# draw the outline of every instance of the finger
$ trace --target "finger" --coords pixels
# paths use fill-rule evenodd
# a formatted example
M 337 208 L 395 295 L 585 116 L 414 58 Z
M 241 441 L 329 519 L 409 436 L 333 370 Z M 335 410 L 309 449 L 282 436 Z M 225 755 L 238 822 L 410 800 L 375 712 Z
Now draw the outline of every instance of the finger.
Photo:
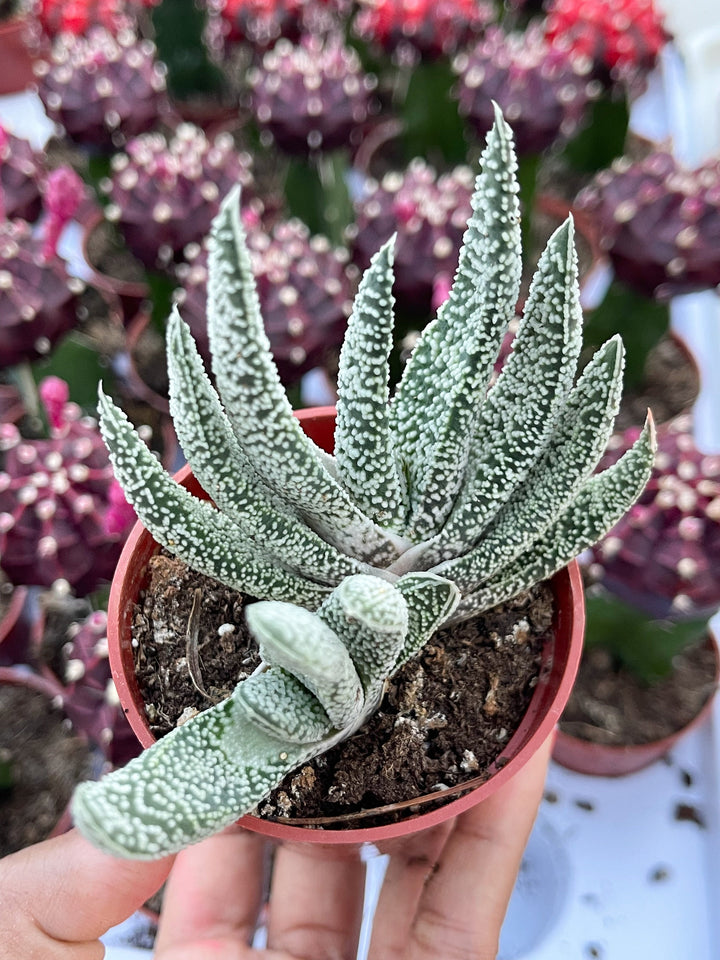
M 73 943 L 93 941 L 134 912 L 162 885 L 172 865 L 172 858 L 151 862 L 124 860 L 106 855 L 92 846 L 74 829 L 61 836 L 0 859 L 0 898 L 3 906 L 0 917 L 12 917 L 16 930 L 25 918 L 46 938 Z
M 458 817 L 435 870 L 428 881 L 420 901 L 417 919 L 411 931 L 407 955 L 410 960 L 436 960 L 440 955 L 446 960 L 489 960 L 496 957 L 500 931 L 527 841 L 541 800 L 551 744 L 549 739 L 539 752 L 506 784 L 487 800 Z
M 446 823 L 410 837 L 380 846 L 381 852 L 390 854 L 374 917 L 369 957 L 381 960 L 398 960 L 405 957 L 410 931 L 425 884 L 435 866 L 452 828 L 452 823 Z
M 246 945 L 238 942 L 235 938 L 216 939 L 191 941 L 184 944 L 176 944 L 160 954 L 155 951 L 153 960 L 302 960 L 283 952 L 254 950 Z
M 272 949 L 287 952 L 294 956 L 316 960 L 350 960 L 355 957 L 362 918 L 365 870 L 357 848 L 332 847 L 309 844 L 288 844 L 277 848 L 273 871 L 268 929 L 268 946 Z
M 156 947 L 159 952 L 195 940 L 233 941 L 244 946 L 251 940 L 262 901 L 265 843 L 262 837 L 236 828 L 232 828 L 178 854 L 165 890 Z

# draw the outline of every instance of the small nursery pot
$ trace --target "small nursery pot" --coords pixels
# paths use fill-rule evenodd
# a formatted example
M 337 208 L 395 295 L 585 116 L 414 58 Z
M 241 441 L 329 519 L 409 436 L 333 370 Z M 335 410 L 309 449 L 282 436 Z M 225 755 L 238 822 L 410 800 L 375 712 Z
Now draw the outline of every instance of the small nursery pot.
M 143 339 L 153 335 L 161 343 L 164 350 L 164 340 L 152 325 L 152 317 L 151 310 L 145 306 L 141 306 L 136 315 L 126 326 L 126 344 L 128 356 L 128 367 L 125 375 L 128 386 L 136 398 L 145 402 L 155 410 L 164 415 L 168 415 L 170 410 L 168 395 L 162 393 L 155 389 L 144 379 L 140 370 L 138 361 L 142 351 Z M 167 361 L 161 362 L 153 361 L 153 369 L 166 370 Z
M 697 715 L 687 724 L 668 736 L 644 744 L 624 745 L 601 744 L 581 739 L 558 728 L 552 754 L 553 760 L 565 767 L 576 772 L 595 776 L 618 777 L 642 770 L 670 752 L 682 738 L 705 723 L 714 706 L 714 695 L 711 694 Z M 708 632 L 706 645 L 715 655 L 715 669 L 714 686 L 716 691 L 720 682 L 720 650 L 717 639 L 712 632 Z
M 349 843 L 374 842 L 417 832 L 449 819 L 487 798 L 519 771 L 551 734 L 568 699 L 579 665 L 584 629 L 584 598 L 579 568 L 574 560 L 551 580 L 555 601 L 554 635 L 544 651 L 539 678 L 526 714 L 502 753 L 481 776 L 447 790 L 367 812 L 372 817 L 384 812 L 408 811 L 404 819 L 383 826 L 343 829 L 343 817 L 296 821 L 265 820 L 251 815 L 244 816 L 238 821 L 243 827 L 277 839 L 321 843 Z M 135 733 L 144 748 L 156 741 L 149 728 L 135 674 L 131 632 L 133 606 L 145 584 L 147 562 L 159 550 L 156 542 L 139 522 L 131 532 L 120 559 L 111 589 L 108 614 L 108 638 L 111 669 L 122 706 Z M 335 408 L 319 407 L 296 412 L 306 434 L 327 452 L 333 449 Z M 184 467 L 175 478 L 194 494 L 206 497 L 188 468 Z M 446 797 L 447 803 L 437 806 Z
M 143 280 L 131 280 L 121 279 L 105 272 L 94 262 L 91 250 L 91 241 L 94 234 L 105 222 L 103 210 L 97 209 L 89 215 L 83 225 L 82 246 L 82 254 L 92 273 L 89 283 L 109 299 L 117 302 L 123 323 L 128 324 L 136 315 L 142 303 L 150 294 L 149 285 Z

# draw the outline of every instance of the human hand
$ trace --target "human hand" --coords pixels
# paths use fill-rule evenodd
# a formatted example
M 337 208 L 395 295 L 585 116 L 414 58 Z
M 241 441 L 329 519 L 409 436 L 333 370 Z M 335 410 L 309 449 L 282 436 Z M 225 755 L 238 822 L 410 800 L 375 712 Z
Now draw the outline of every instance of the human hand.
M 136 910 L 167 880 L 154 960 L 348 960 L 355 957 L 361 920 L 365 868 L 356 851 L 313 844 L 285 844 L 275 850 L 270 899 L 267 910 L 268 950 L 262 951 L 248 947 L 262 906 L 265 841 L 259 835 L 233 828 L 171 858 L 149 863 L 112 858 L 96 850 L 75 831 L 0 860 L 0 960 L 102 960 L 104 948 L 97 938 Z M 518 774 L 489 799 L 446 824 L 382 846 L 390 857 L 373 924 L 369 960 L 490 960 L 496 956 L 499 933 L 524 850 L 540 802 L 550 750 L 550 740 Z

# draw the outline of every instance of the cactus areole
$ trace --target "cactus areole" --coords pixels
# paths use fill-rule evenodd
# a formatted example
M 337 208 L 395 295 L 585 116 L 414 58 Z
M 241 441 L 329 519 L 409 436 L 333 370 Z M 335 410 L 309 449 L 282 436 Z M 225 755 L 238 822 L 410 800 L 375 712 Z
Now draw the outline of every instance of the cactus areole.
M 340 359 L 333 453 L 328 437 L 303 430 L 284 393 L 268 347 L 235 190 L 226 198 L 212 226 L 208 284 L 208 326 L 215 386 L 211 384 L 187 328 L 176 310 L 167 325 L 171 413 L 193 475 L 212 503 L 168 476 L 119 410 L 101 394 L 101 423 L 118 481 L 148 533 L 131 564 L 136 574 L 159 542 L 192 568 L 260 601 L 247 606 L 247 624 L 258 642 L 262 665 L 222 701 L 177 727 L 122 769 L 77 789 L 72 807 L 77 827 L 95 844 L 112 855 L 156 859 L 212 834 L 253 810 L 289 772 L 358 731 L 379 706 L 386 680 L 419 652 L 437 628 L 472 617 L 556 574 L 557 642 L 527 716 L 480 789 L 437 810 L 391 826 L 357 831 L 299 831 L 305 840 L 356 842 L 420 830 L 484 798 L 522 766 L 550 733 L 569 692 L 579 654 L 582 614 L 569 602 L 574 573 L 560 573 L 574 557 L 604 535 L 639 496 L 651 472 L 655 442 L 651 417 L 633 446 L 608 470 L 594 473 L 612 431 L 620 397 L 623 348 L 617 336 L 602 347 L 575 381 L 582 326 L 572 221 L 557 229 L 540 260 L 510 357 L 490 389 L 495 360 L 518 299 L 521 265 L 518 189 L 512 135 L 499 110 L 486 145 L 454 282 L 434 321 L 424 330 L 392 400 L 389 396 L 388 356 L 393 341 L 392 238 L 376 253 L 359 286 Z M 114 587 L 112 616 L 128 628 L 130 599 L 121 585 Z M 256 829 L 275 833 L 277 825 L 257 819 Z

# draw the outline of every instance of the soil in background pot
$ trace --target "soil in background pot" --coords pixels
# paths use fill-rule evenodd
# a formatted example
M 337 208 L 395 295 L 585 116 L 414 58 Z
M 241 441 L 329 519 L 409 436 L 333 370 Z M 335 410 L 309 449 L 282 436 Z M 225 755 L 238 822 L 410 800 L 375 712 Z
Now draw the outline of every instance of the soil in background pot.
M 574 688 L 560 721 L 560 729 L 570 736 L 600 744 L 626 746 L 649 743 L 666 737 L 680 730 L 693 720 L 715 691 L 716 654 L 711 645 L 701 642 L 684 650 L 675 658 L 673 674 L 652 686 L 644 686 L 629 672 L 615 668 L 610 654 L 602 648 L 584 649 Z
M 91 266 L 103 273 L 117 280 L 135 283 L 146 283 L 146 274 L 143 266 L 124 244 L 113 225 L 105 220 L 100 220 L 87 238 L 87 253 Z
M 87 744 L 73 733 L 62 710 L 52 705 L 46 695 L 26 687 L 0 683 L 0 758 L 11 763 L 13 786 L 0 792 L 0 858 L 47 838 L 56 826 L 66 808 L 76 784 L 91 774 L 91 755 Z
M 652 411 L 656 423 L 663 423 L 690 409 L 697 399 L 700 389 L 700 381 L 698 367 L 680 340 L 672 335 L 665 335 L 648 354 L 645 365 L 643 382 L 639 389 L 624 391 L 620 411 L 614 425 L 615 432 L 620 432 L 629 427 L 642 425 L 649 407 Z
M 380 708 L 358 734 L 289 774 L 257 809 L 261 816 L 303 818 L 344 815 L 425 795 L 472 779 L 497 758 L 523 719 L 539 676 L 542 648 L 552 629 L 553 600 L 550 588 L 540 585 L 525 594 L 431 639 L 419 656 L 403 667 L 391 680 Z M 188 569 L 185 564 L 162 553 L 150 561 L 150 582 L 136 609 L 133 625 L 137 674 L 152 732 L 159 737 L 183 720 L 229 695 L 237 682 L 252 673 L 259 662 L 258 650 L 245 624 L 243 608 L 250 599 Z M 196 689 L 189 675 L 185 637 L 196 591 L 200 591 L 197 651 L 205 697 Z M 364 817 L 361 825 L 376 825 Z

